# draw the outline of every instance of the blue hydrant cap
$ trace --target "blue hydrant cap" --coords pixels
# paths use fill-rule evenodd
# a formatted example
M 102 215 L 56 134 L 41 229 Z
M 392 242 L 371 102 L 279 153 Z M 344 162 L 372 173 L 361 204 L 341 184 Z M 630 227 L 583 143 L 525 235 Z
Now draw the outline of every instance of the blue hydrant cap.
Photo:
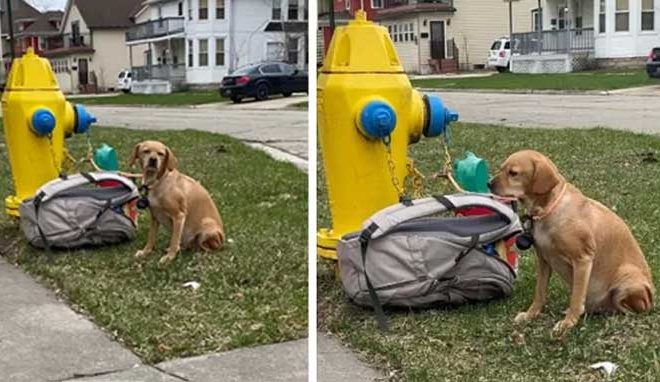
M 361 127 L 364 133 L 373 138 L 384 138 L 390 135 L 393 130 L 395 129 L 397 120 L 395 111 L 389 104 L 383 101 L 376 100 L 368 103 L 363 109 L 360 116 Z
M 76 118 L 75 133 L 80 134 L 84 133 L 88 131 L 91 124 L 96 123 L 97 121 L 96 117 L 89 113 L 84 106 L 80 105 L 75 105 Z
M 459 117 L 458 113 L 446 107 L 440 97 L 432 95 L 427 95 L 426 100 L 428 108 L 428 124 L 424 132 L 425 137 L 434 137 L 444 133 L 448 125 L 452 122 L 458 121 Z
M 39 135 L 45 136 L 51 134 L 55 128 L 56 124 L 56 120 L 54 116 L 48 109 L 42 108 L 35 111 L 32 117 L 32 127 L 35 132 Z

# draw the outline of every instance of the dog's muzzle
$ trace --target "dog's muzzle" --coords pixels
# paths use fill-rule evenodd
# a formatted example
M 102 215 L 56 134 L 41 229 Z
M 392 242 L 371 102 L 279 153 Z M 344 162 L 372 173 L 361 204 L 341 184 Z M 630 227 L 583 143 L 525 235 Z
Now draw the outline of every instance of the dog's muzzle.
M 147 167 L 150 168 L 157 168 L 157 159 L 155 158 L 149 158 L 148 162 L 147 163 Z

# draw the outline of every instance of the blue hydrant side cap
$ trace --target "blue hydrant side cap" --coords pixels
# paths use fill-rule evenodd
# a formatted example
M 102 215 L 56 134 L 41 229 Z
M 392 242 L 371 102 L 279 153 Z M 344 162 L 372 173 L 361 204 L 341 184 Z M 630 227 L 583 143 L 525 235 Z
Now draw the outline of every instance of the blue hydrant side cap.
M 44 136 L 51 134 L 55 128 L 56 124 L 56 120 L 54 115 L 48 109 L 42 108 L 35 111 L 33 115 L 31 120 L 33 131 L 39 135 Z
M 428 125 L 424 133 L 425 137 L 434 137 L 444 133 L 448 125 L 452 122 L 458 121 L 459 117 L 458 113 L 446 107 L 440 97 L 432 95 L 427 95 L 426 97 L 428 108 Z
M 74 105 L 76 117 L 75 133 L 80 134 L 84 133 L 88 131 L 91 124 L 96 123 L 97 121 L 96 117 L 89 113 L 84 106 L 80 105 Z
M 368 103 L 363 109 L 360 116 L 361 127 L 364 133 L 373 138 L 384 138 L 390 135 L 395 128 L 397 120 L 395 111 L 389 104 L 383 101 L 376 100 Z

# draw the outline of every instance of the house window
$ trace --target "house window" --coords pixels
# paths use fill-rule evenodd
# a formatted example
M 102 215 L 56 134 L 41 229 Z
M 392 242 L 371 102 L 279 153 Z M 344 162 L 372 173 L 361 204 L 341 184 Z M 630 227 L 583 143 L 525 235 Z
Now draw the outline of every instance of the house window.
M 192 0 L 187 0 L 188 19 L 189 20 L 193 20 L 193 15 Z
M 403 41 L 409 41 L 408 28 L 408 24 L 404 24 L 403 27 Z
M 393 40 L 395 43 L 398 42 L 398 25 L 396 24 L 395 23 L 392 27 Z
M 208 66 L 208 39 L 201 39 L 197 42 L 199 42 L 199 66 Z
M 541 9 L 536 8 L 538 9 L 534 9 L 531 11 L 532 15 L 532 31 L 538 31 L 542 30 L 542 22 L 541 15 L 542 17 L 541 11 L 542 13 Z
M 225 1 L 223 0 L 216 0 L 216 19 L 225 19 Z
M 615 28 L 615 32 L 622 32 L 629 31 L 629 0 L 616 0 Z
M 642 0 L 641 23 L 641 31 L 652 31 L 655 29 L 654 24 L 654 0 Z
M 299 42 L 299 38 L 295 37 L 291 37 L 287 39 L 287 62 L 293 65 L 297 65 L 298 63 L 298 58 L 299 52 L 298 48 Z
M 193 67 L 194 64 L 193 59 L 194 55 L 193 54 L 193 40 L 188 40 L 188 67 Z
M 289 0 L 288 9 L 288 20 L 298 20 L 299 6 L 297 2 L 299 0 Z
M 272 20 L 280 20 L 281 18 L 281 1 L 283 0 L 272 0 Z
M 183 16 L 183 4 L 184 3 L 180 2 L 178 4 L 178 16 Z
M 371 8 L 374 9 L 383 8 L 383 1 L 385 0 L 371 0 Z
M 284 57 L 285 47 L 283 42 L 267 42 L 266 49 L 267 57 L 269 61 L 283 61 Z
M 412 41 L 410 42 L 415 41 L 415 34 L 414 25 L 413 23 L 409 23 L 409 28 L 408 26 L 409 34 L 409 40 Z
M 606 33 L 606 0 L 600 0 L 599 11 L 599 33 Z
M 220 38 L 216 40 L 215 63 L 216 66 L 225 66 L 225 40 L 224 38 Z
M 199 20 L 207 20 L 208 18 L 208 0 L 199 0 L 199 5 L 198 16 Z

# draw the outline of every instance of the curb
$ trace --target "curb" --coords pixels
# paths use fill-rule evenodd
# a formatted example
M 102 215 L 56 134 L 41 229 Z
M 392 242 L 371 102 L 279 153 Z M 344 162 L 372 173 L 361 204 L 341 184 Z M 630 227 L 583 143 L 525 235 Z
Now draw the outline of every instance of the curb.
M 551 90 L 542 90 L 526 89 L 522 90 L 500 89 L 459 89 L 437 88 L 414 88 L 422 92 L 466 93 L 491 94 L 518 94 L 527 95 L 531 94 L 554 95 L 595 95 L 606 96 L 616 94 L 614 91 L 573 91 Z

